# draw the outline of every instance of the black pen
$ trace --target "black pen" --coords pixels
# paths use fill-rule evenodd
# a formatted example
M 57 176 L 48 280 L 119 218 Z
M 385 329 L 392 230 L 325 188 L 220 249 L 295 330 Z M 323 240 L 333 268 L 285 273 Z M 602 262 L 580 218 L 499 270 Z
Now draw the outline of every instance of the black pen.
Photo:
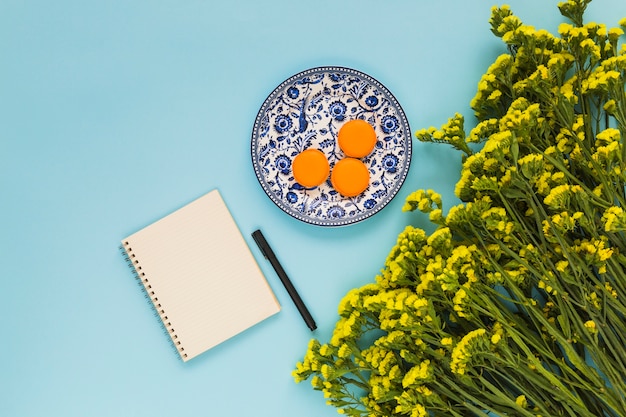
M 287 291 L 307 325 L 311 331 L 315 330 L 317 327 L 315 322 L 307 308 L 291 282 L 278 260 L 276 256 L 265 239 L 260 230 L 257 230 L 251 234 L 253 238 L 259 247 L 264 257 L 267 258 L 276 272 Z

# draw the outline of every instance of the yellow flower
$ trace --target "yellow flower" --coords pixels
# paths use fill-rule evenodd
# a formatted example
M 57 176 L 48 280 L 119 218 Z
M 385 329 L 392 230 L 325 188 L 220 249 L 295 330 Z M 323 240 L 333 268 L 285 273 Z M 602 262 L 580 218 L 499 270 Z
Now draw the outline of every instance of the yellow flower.
M 476 339 L 484 335 L 487 330 L 480 328 L 482 329 L 477 329 L 466 334 L 457 344 L 452 350 L 450 366 L 451 371 L 459 375 L 464 375 L 467 367 L 467 363 L 471 360 L 471 343 Z
M 540 280 L 538 283 L 538 288 L 543 289 L 548 293 L 553 295 L 557 295 L 558 293 L 558 291 L 550 285 L 543 280 Z
M 350 347 L 345 343 L 343 344 L 342 344 L 337 353 L 337 356 L 340 358 L 347 358 L 352 352 Z
M 544 199 L 544 203 L 553 209 L 559 209 L 568 208 L 571 197 L 576 193 L 582 192 L 582 188 L 578 185 L 573 186 L 568 184 L 558 185 L 559 186 L 554 187 Z
M 464 300 L 467 296 L 467 294 L 464 288 L 460 288 L 455 294 L 453 298 L 453 302 L 454 304 L 453 308 L 455 312 L 457 312 L 458 316 L 461 317 L 466 317 L 463 306 Z
M 429 215 L 429 220 L 433 223 L 438 223 L 442 221 L 443 219 L 442 210 L 440 209 L 435 209 L 431 211 Z
M 500 99 L 502 95 L 502 93 L 501 91 L 496 89 L 497 90 L 492 91 L 490 95 L 489 95 L 487 99 L 491 101 L 496 101 Z
M 616 42 L 624 33 L 624 31 L 622 29 L 618 28 L 611 28 L 608 33 L 609 40 L 613 42 Z
M 315 375 L 311 380 L 311 385 L 315 388 L 321 389 L 324 388 L 325 384 L 321 377 L 320 377 L 317 375 Z
M 618 296 L 616 291 L 613 288 L 607 281 L 605 284 L 605 289 L 613 298 L 617 299 Z
M 412 411 L 411 412 L 410 416 L 413 417 L 426 417 L 429 415 L 428 414 L 424 406 L 420 404 L 416 404 Z
M 609 100 L 604 104 L 603 108 L 607 113 L 612 114 L 615 112 L 616 108 L 616 103 L 614 99 L 610 99 L 612 100 Z
M 291 374 L 293 378 L 296 383 L 299 383 L 305 380 L 306 380 L 306 378 L 303 374 L 304 369 L 303 369 L 301 361 L 296 364 L 296 369 L 291 372 Z
M 327 364 L 323 364 L 321 367 L 320 371 L 323 377 L 327 380 L 328 380 L 331 378 L 332 374 L 332 368 Z
M 405 375 L 402 381 L 402 387 L 406 388 L 413 385 L 417 383 L 421 384 L 424 381 L 429 379 L 432 375 L 432 369 L 430 366 L 430 360 L 425 360 L 419 364 L 412 367 Z
M 526 408 L 528 404 L 525 395 L 521 395 L 517 397 L 515 401 L 518 406 L 524 408 Z
M 574 89 L 574 85 L 575 77 L 572 77 L 572 78 L 564 83 L 560 88 L 560 92 L 570 103 L 574 105 L 578 103 L 578 97 L 575 93 Z
M 320 355 L 321 355 L 325 357 L 330 356 L 330 355 L 332 352 L 330 348 L 327 344 L 325 344 L 321 346 L 319 350 Z
M 615 142 L 619 142 L 621 135 L 619 130 L 614 128 L 608 128 L 596 134 L 596 140 L 598 144 L 603 145 L 607 145 Z
M 598 331 L 596 327 L 596 323 L 592 320 L 589 320 L 584 323 L 585 328 L 592 334 L 596 334 Z
M 598 61 L 601 57 L 600 48 L 590 39 L 584 39 L 580 44 L 580 46 L 582 50 L 587 52 L 591 55 Z
M 568 261 L 564 260 L 563 260 L 556 262 L 556 266 L 557 270 L 561 272 L 565 272 L 565 271 L 569 265 Z
M 601 305 L 600 298 L 596 292 L 592 292 L 587 298 L 587 299 L 595 308 L 599 310 L 601 309 Z

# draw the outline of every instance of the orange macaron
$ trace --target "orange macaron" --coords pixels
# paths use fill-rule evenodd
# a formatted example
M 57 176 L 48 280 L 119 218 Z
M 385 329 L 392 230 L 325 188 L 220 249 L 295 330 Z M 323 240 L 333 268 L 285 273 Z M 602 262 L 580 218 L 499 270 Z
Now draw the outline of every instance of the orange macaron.
M 368 187 L 370 178 L 369 172 L 366 166 L 361 160 L 353 158 L 343 158 L 334 165 L 331 175 L 331 182 L 336 191 L 345 197 L 353 197 L 359 195 Z
M 368 155 L 373 150 L 377 140 L 375 130 L 367 121 L 360 119 L 357 119 L 346 122 L 340 129 L 337 136 L 337 143 L 347 157 L 362 158 Z
M 316 149 L 308 149 L 299 153 L 293 160 L 292 167 L 294 178 L 301 186 L 308 188 L 316 187 L 321 184 L 328 178 L 330 171 L 329 163 L 324 153 Z

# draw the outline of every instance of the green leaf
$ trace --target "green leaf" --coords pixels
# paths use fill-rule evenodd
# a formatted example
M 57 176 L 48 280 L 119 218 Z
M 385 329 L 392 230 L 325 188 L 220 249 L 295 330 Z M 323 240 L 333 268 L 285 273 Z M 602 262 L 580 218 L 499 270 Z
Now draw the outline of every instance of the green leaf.
M 561 314 L 557 316 L 557 319 L 561 328 L 563 331 L 565 337 L 569 339 L 571 336 L 571 332 L 570 323 L 568 319 L 568 318 Z

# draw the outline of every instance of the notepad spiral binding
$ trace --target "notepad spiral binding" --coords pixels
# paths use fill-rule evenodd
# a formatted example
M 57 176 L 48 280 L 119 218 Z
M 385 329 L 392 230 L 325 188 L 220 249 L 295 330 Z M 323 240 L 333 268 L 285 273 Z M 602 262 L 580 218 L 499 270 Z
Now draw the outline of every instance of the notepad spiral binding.
M 142 289 L 146 298 L 151 306 L 155 315 L 159 320 L 164 332 L 168 337 L 174 350 L 179 358 L 187 358 L 185 351 L 164 309 L 160 303 L 157 296 L 150 285 L 149 277 L 143 272 L 140 263 L 129 244 L 126 240 L 119 248 L 134 276 L 138 284 Z

